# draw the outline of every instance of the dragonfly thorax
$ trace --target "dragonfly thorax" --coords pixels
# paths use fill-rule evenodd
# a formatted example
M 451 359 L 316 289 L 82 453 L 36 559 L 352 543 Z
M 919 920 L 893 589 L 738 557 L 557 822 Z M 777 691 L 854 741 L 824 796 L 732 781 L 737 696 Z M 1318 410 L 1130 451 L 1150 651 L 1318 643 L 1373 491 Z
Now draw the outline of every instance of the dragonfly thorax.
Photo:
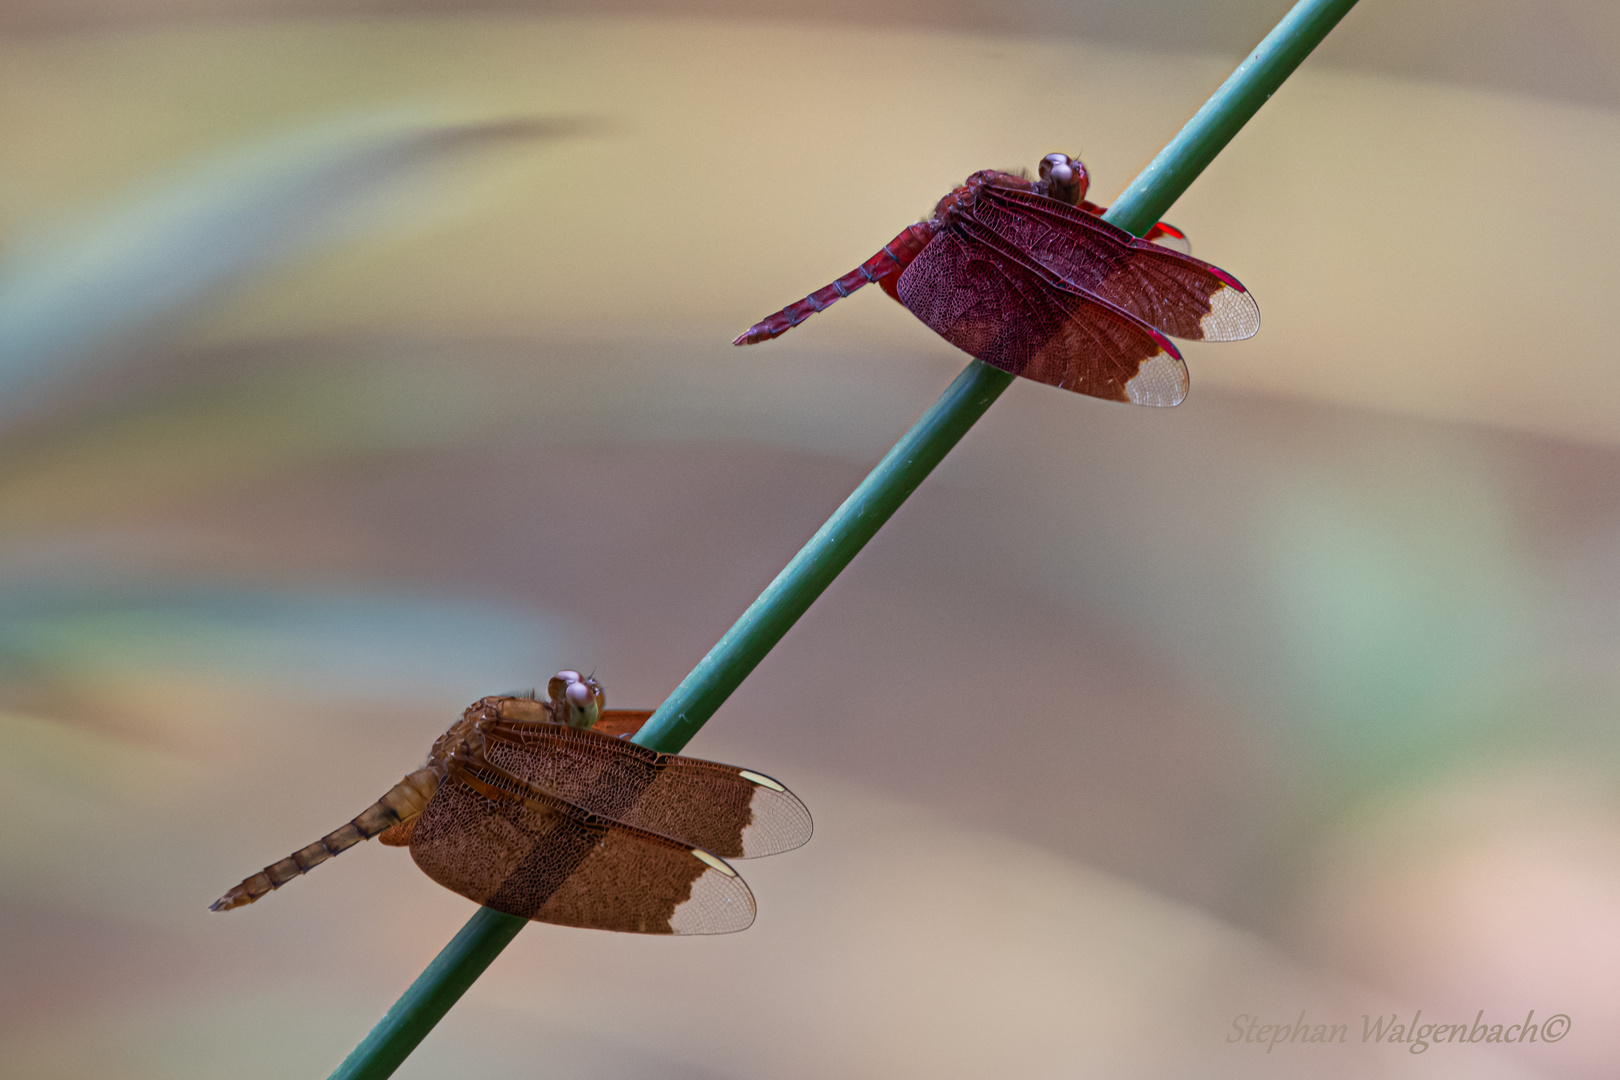
M 1030 180 L 1026 174 L 1015 174 L 997 170 L 983 170 L 976 172 L 937 203 L 928 226 L 937 231 L 958 216 L 970 212 L 982 189 L 989 186 L 1025 191 L 1049 197 L 1070 206 L 1080 206 L 1089 187 L 1089 175 L 1080 159 L 1059 152 L 1046 156 L 1040 163 L 1038 180 Z

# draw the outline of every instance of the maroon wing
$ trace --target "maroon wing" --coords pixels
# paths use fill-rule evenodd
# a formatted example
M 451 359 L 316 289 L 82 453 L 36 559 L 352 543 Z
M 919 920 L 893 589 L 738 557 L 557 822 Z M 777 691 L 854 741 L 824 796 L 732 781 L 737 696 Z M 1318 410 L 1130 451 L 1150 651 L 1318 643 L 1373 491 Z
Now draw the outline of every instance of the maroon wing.
M 898 279 L 898 299 L 930 328 L 977 359 L 1012 373 L 1093 396 L 1148 405 L 1176 405 L 1186 396 L 1188 382 L 1185 365 L 1174 346 L 1143 320 L 1107 300 L 1081 290 L 1020 253 L 989 228 L 970 219 L 959 219 L 941 229 Z
M 591 730 L 581 731 L 561 725 L 502 721 L 485 728 L 485 755 L 489 761 L 547 792 L 613 820 L 680 840 L 726 858 L 756 858 L 798 848 L 810 839 L 813 824 L 806 806 L 790 791 L 769 776 L 728 765 L 659 752 Z
M 1216 267 L 1162 245 L 1136 239 L 1127 232 L 1081 210 L 1032 193 L 997 187 L 986 187 L 972 208 L 973 217 L 994 231 L 1010 245 L 1075 286 L 1114 304 L 1167 335 L 1192 340 L 1227 341 L 1248 338 L 1259 330 L 1259 310 L 1253 298 L 1237 280 Z

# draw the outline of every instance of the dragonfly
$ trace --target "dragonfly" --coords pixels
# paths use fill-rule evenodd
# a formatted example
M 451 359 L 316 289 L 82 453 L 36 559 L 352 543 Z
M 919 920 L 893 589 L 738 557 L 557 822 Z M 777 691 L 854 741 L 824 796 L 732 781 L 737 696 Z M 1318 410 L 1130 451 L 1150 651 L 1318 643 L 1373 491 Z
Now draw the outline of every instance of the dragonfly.
M 867 284 L 876 284 L 949 342 L 988 365 L 1047 384 L 1101 398 L 1157 406 L 1179 405 L 1189 389 L 1185 362 L 1170 338 L 1229 342 L 1254 336 L 1260 326 L 1258 305 L 1237 278 L 1188 254 L 1185 233 L 1161 222 L 1140 239 L 1100 218 L 1106 208 L 1085 200 L 1091 177 L 1078 158 L 1055 152 L 1041 160 L 1038 179 L 994 170 L 978 171 L 939 201 L 931 217 L 906 229 L 856 269 L 750 327 L 732 343 L 745 346 L 771 340 Z
M 763 773 L 644 748 L 628 739 L 652 716 L 650 711 L 605 709 L 605 693 L 596 678 L 565 669 L 550 680 L 544 700 L 536 694 L 480 698 L 434 743 L 427 761 L 346 825 L 244 880 L 210 906 L 215 912 L 246 906 L 363 840 L 376 837 L 387 846 L 408 846 L 415 862 L 432 880 L 480 904 L 523 918 L 568 926 L 652 934 L 716 934 L 744 930 L 755 920 L 756 904 L 747 884 L 725 860 L 771 855 L 800 847 L 811 837 L 812 820 L 804 804 L 782 784 Z

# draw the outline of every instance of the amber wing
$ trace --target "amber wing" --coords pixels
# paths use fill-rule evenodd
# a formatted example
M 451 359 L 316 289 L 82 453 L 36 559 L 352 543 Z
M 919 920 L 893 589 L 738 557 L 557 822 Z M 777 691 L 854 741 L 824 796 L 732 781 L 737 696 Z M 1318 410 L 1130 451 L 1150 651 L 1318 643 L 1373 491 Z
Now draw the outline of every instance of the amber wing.
M 602 712 L 600 717 L 591 730 L 606 735 L 617 738 L 628 738 L 634 736 L 653 714 L 651 710 L 623 710 L 609 709 Z
M 1186 396 L 1187 370 L 1175 346 L 1138 316 L 1063 279 L 1061 275 L 1029 258 L 989 227 L 975 220 L 958 220 L 943 228 L 898 279 L 899 300 L 929 327 L 973 357 L 1014 374 L 1097 397 L 1149 405 L 1176 405 Z
M 1120 308 L 1167 335 L 1190 340 L 1229 341 L 1251 338 L 1259 328 L 1259 307 L 1239 281 L 1218 268 L 1179 251 L 1141 239 L 1093 215 L 1033 193 L 993 186 L 985 188 L 973 208 L 974 218 L 997 233 L 1006 242 L 1074 286 Z
M 806 806 L 785 787 L 768 776 L 732 766 L 654 751 L 623 739 L 553 724 L 498 722 L 485 729 L 487 760 L 548 792 L 611 819 L 688 843 L 725 858 L 754 858 L 798 848 L 810 839 L 813 824 Z
M 756 906 L 746 884 L 722 860 L 692 845 L 615 821 L 547 793 L 486 762 L 451 759 L 448 776 L 413 828 L 410 846 L 414 860 L 433 880 L 481 904 L 525 918 L 575 927 L 658 934 L 710 934 L 740 931 L 752 923 Z

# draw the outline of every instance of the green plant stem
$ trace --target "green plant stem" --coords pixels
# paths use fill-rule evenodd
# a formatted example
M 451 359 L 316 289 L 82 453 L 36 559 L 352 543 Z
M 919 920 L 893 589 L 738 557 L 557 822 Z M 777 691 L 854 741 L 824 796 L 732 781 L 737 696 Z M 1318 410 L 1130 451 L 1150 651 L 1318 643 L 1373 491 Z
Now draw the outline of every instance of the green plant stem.
M 1300 0 L 1214 93 L 1105 213 L 1105 219 L 1139 236 L 1155 223 L 1355 4 L 1356 0 Z
M 975 360 L 967 366 L 916 424 L 899 441 L 649 719 L 635 738 L 644 745 L 670 753 L 681 749 L 1005 389 L 1016 377 Z
M 1014 379 L 1008 374 L 973 360 L 657 710 L 635 741 L 666 753 L 681 749 Z M 1354 4 L 1356 0 L 1300 0 L 1111 207 L 1106 218 L 1139 236 L 1158 219 Z M 381 1080 L 391 1074 L 527 921 L 482 907 L 339 1067 L 331 1080 Z
M 481 906 L 340 1066 L 331 1078 L 384 1078 L 392 1075 L 422 1040 L 526 924 L 526 920 Z

